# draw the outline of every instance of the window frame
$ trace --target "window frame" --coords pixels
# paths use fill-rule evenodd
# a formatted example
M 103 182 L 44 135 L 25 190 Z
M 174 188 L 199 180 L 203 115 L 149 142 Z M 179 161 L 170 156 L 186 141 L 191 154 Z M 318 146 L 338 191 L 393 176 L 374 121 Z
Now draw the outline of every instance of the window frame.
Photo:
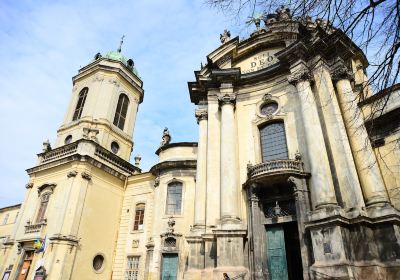
M 135 206 L 135 210 L 133 220 L 133 225 L 132 230 L 135 231 L 142 231 L 144 228 L 145 212 L 146 214 L 145 208 L 146 210 L 146 204 L 142 202 L 138 202 Z M 139 216 L 138 214 L 139 211 Z
M 117 127 L 122 130 L 124 130 L 126 121 L 127 119 L 128 111 L 130 103 L 129 97 L 124 93 L 121 93 L 118 98 L 117 105 L 115 111 L 113 122 L 113 124 Z
M 165 205 L 165 212 L 164 210 L 165 215 L 170 216 L 178 216 L 182 215 L 183 209 L 183 202 L 184 186 L 183 182 L 177 180 L 173 180 L 167 184 L 166 196 Z M 179 184 L 181 189 L 180 190 L 180 200 L 179 211 L 174 211 L 177 209 L 174 209 L 173 213 L 169 212 L 169 208 L 168 206 L 173 204 L 170 204 L 169 201 L 169 192 L 170 188 L 175 184 Z M 177 205 L 177 203 L 174 204 Z
M 87 98 L 88 92 L 89 91 L 88 87 L 84 87 L 79 93 L 78 95 L 78 99 L 74 110 L 73 113 L 72 121 L 75 121 L 80 119 L 82 114 L 85 103 Z
M 138 280 L 140 276 L 139 271 L 140 266 L 140 262 L 141 256 L 139 255 L 128 255 L 126 258 L 124 280 Z M 137 258 L 137 262 L 132 262 L 133 266 L 134 266 L 135 263 L 137 267 L 130 267 L 129 259 L 132 258 L 132 261 Z M 130 278 L 132 277 L 127 274 L 131 272 L 132 273 L 136 273 L 133 278 Z
M 272 121 L 264 123 L 258 126 L 258 133 L 260 149 L 260 154 L 261 162 L 265 162 L 277 160 L 285 160 L 289 159 L 289 154 L 288 143 L 286 133 L 286 128 L 284 120 L 280 119 L 277 119 Z M 280 147 L 278 148 L 284 147 L 285 149 L 285 156 L 283 157 L 275 157 L 268 159 L 267 158 L 268 154 L 264 154 L 264 151 L 267 151 L 267 146 L 263 145 L 268 143 L 263 143 L 263 137 L 265 137 L 269 135 L 267 134 L 263 135 L 262 131 L 268 127 L 269 126 L 275 125 L 277 124 L 281 125 L 282 130 L 283 134 L 282 138 L 279 140 L 284 140 L 284 143 L 281 145 L 277 145 L 273 147 Z M 280 154 L 282 154 L 282 151 L 281 153 L 274 155 L 277 156 Z M 272 138 L 268 139 L 271 140 L 275 140 Z

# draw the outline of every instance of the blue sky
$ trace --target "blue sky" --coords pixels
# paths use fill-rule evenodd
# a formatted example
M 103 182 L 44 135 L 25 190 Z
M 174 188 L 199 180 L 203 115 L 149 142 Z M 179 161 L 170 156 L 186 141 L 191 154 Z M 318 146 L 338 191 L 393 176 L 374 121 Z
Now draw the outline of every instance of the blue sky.
M 104 52 L 117 49 L 121 35 L 126 35 L 123 50 L 124 55 L 133 59 L 141 77 L 144 82 L 145 98 L 139 109 L 134 136 L 135 146 L 132 155 L 140 154 L 142 158 L 142 169 L 147 170 L 158 160 L 154 152 L 160 143 L 163 128 L 167 126 L 170 130 L 173 142 L 186 141 L 197 141 L 197 126 L 194 116 L 194 107 L 190 102 L 186 82 L 194 79 L 193 71 L 200 67 L 200 62 L 205 63 L 207 54 L 220 45 L 219 35 L 226 27 L 232 31 L 232 36 L 241 35 L 245 31 L 243 26 L 205 5 L 203 1 L 176 0 L 108 1 L 49 1 L 1 0 L 0 5 L 0 124 L 2 133 L 0 139 L 0 207 L 22 202 L 28 177 L 24 170 L 36 164 L 36 154 L 41 151 L 43 141 L 47 139 L 54 143 L 57 128 L 60 126 L 70 98 L 72 86 L 71 77 L 75 75 L 80 67 L 89 63 L 97 52 Z

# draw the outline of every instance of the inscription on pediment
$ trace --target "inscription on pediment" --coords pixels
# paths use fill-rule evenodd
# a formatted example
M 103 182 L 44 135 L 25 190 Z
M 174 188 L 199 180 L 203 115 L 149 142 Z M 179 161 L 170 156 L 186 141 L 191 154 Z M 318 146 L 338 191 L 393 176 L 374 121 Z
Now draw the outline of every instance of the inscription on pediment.
M 255 54 L 239 62 L 234 66 L 236 67 L 240 67 L 242 75 L 243 74 L 254 72 L 268 67 L 278 62 L 277 58 L 275 57 L 275 53 L 276 53 L 281 49 L 269 49 Z

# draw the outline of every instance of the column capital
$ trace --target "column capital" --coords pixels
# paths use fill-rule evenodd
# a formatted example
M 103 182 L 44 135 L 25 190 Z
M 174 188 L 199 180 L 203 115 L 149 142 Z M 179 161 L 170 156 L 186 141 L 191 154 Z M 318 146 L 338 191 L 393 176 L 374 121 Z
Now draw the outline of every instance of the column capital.
M 312 82 L 313 80 L 313 78 L 309 70 L 305 68 L 301 68 L 301 69 L 295 71 L 290 75 L 288 77 L 288 82 L 293 85 L 296 86 L 299 82 L 303 81 L 307 81 Z
M 222 94 L 224 95 L 219 95 L 218 97 L 219 103 L 220 101 L 221 106 L 228 104 L 234 105 L 236 101 L 236 94 Z
M 203 120 L 207 120 L 208 118 L 208 113 L 207 109 L 197 109 L 195 112 L 195 116 L 197 120 L 197 124 L 198 123 Z
M 354 74 L 342 63 L 335 63 L 337 64 L 333 65 L 331 72 L 332 81 L 336 82 L 342 80 L 350 80 L 348 81 L 354 80 Z

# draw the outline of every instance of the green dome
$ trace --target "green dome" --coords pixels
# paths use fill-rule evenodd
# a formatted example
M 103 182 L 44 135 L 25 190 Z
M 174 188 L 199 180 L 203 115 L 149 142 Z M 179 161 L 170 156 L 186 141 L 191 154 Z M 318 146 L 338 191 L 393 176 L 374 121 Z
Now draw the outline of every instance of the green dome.
M 104 57 L 109 59 L 122 62 L 125 66 L 132 71 L 135 75 L 139 77 L 137 69 L 134 66 L 133 60 L 129 59 L 128 59 L 121 54 L 121 52 L 117 51 L 110 51 L 105 54 Z

